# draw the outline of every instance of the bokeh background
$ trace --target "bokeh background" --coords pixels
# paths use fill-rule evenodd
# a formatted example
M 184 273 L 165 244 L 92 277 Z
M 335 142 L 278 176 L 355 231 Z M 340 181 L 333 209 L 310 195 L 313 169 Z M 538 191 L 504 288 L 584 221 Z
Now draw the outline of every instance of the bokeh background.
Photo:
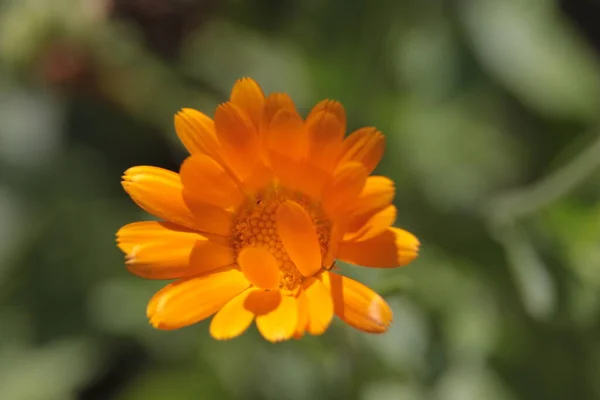
M 433 400 L 600 399 L 600 25 L 600 5 L 592 0 L 456 0 L 0 0 L 0 400 L 110 400 L 291 399 Z M 394 309 L 395 322 L 388 334 L 369 337 L 337 322 L 325 335 L 272 346 L 261 339 L 255 330 L 229 343 L 210 340 L 206 322 L 175 332 L 153 331 L 145 317 L 146 302 L 164 282 L 146 281 L 127 274 L 113 236 L 121 225 L 148 217 L 131 202 L 119 185 L 121 173 L 131 165 L 146 164 L 177 170 L 185 154 L 173 130 L 173 114 L 182 107 L 193 107 L 211 115 L 218 103 L 225 100 L 234 81 L 244 75 L 257 79 L 266 91 L 288 91 L 304 111 L 323 98 L 339 99 L 347 108 L 350 129 L 374 124 L 388 136 L 388 149 L 379 171 L 397 181 L 398 224 L 422 239 L 422 256 L 407 268 L 381 271 L 342 266 L 343 270 L 383 293 Z

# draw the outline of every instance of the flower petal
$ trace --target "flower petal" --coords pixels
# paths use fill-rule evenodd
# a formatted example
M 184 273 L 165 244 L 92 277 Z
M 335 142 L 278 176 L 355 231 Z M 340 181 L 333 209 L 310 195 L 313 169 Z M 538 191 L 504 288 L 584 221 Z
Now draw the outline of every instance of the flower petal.
M 264 289 L 277 289 L 280 278 L 280 271 L 276 258 L 267 250 L 262 248 L 246 247 L 239 252 L 237 262 L 241 270 L 249 281 L 255 286 Z
M 261 160 L 260 143 L 256 129 L 249 118 L 230 101 L 219 106 L 215 113 L 215 123 L 217 131 L 217 135 L 223 149 L 223 154 L 229 168 L 234 171 L 238 178 L 243 181 L 245 177 L 253 171 Z
M 303 288 L 306 298 L 308 313 L 308 323 L 307 330 L 314 335 L 320 335 L 328 328 L 333 318 L 334 312 L 333 302 L 328 289 L 321 281 L 315 278 L 309 278 L 303 282 Z
M 245 307 L 256 315 L 256 323 L 259 331 L 266 340 L 273 342 L 277 342 L 291 338 L 295 331 L 298 320 L 298 307 L 296 298 L 287 295 L 283 295 L 278 289 L 277 291 L 255 292 L 246 298 Z
M 127 256 L 126 266 L 131 273 L 149 279 L 175 279 L 199 274 L 204 272 L 202 267 L 190 263 L 190 255 L 195 244 L 199 241 L 206 241 L 207 239 L 197 233 L 166 222 L 147 221 L 129 224 L 122 227 L 117 233 L 117 242 L 119 247 Z
M 219 340 L 226 340 L 234 338 L 245 332 L 254 319 L 254 313 L 243 306 L 248 296 L 260 289 L 250 288 L 241 293 L 231 300 L 220 309 L 213 318 L 210 325 L 209 330 L 212 337 Z
M 292 113 L 297 113 L 295 106 L 291 98 L 287 94 L 279 93 L 272 93 L 266 98 L 261 122 L 259 132 L 262 154 L 267 165 L 270 165 L 269 155 L 270 149 L 269 151 L 270 135 L 269 128 L 275 115 L 277 115 L 280 111 L 285 110 Z
M 308 137 L 302 120 L 295 110 L 282 109 L 278 113 L 274 115 L 264 134 L 268 139 L 267 145 L 269 162 L 276 176 L 283 185 L 293 190 L 298 190 L 298 180 L 302 170 L 308 147 Z
M 194 197 L 203 202 L 222 208 L 237 207 L 242 203 L 243 197 L 239 187 L 228 172 L 218 163 L 212 158 L 203 154 L 197 154 L 187 158 L 182 165 L 180 170 L 181 180 L 187 193 L 186 196 Z
M 335 219 L 339 216 L 346 213 L 349 206 L 359 195 L 363 189 L 367 178 L 367 174 L 362 164 L 355 162 L 350 162 L 338 168 L 331 179 L 324 188 L 322 194 L 322 205 L 325 212 L 331 219 Z
M 356 161 L 363 164 L 368 174 L 372 172 L 378 164 L 382 157 L 385 149 L 385 137 L 376 128 L 370 127 L 366 127 L 357 130 L 352 133 L 344 140 L 338 165 L 351 161 Z
M 309 114 L 306 119 L 308 121 L 318 118 L 317 116 L 320 112 L 325 111 L 333 113 L 343 127 L 345 132 L 346 124 L 346 115 L 345 111 L 343 107 L 339 102 L 331 100 L 326 99 L 321 101 L 314 106 L 311 110 Z
M 298 187 L 299 191 L 310 197 L 313 201 L 317 202 L 321 200 L 321 195 L 325 185 L 332 177 L 332 171 L 328 171 L 324 170 L 318 166 L 307 162 L 302 162 L 299 167 L 300 172 L 296 186 Z
M 136 204 L 149 213 L 161 219 L 167 220 L 188 228 L 195 228 L 195 219 L 183 200 L 182 193 L 183 187 L 179 176 L 177 173 L 156 167 L 146 166 L 136 166 L 125 171 L 123 178 L 122 184 L 125 190 L 131 197 Z
M 247 176 L 242 183 L 243 190 L 246 196 L 255 196 L 259 192 L 265 189 L 266 186 L 273 182 L 274 174 L 271 168 L 264 164 L 258 164 L 256 168 Z
M 354 231 L 350 231 L 345 233 L 343 240 L 347 242 L 350 241 L 362 241 L 370 239 L 381 234 L 394 224 L 397 213 L 397 208 L 393 205 L 391 205 L 367 217 L 362 226 Z
M 181 328 L 203 320 L 216 312 L 229 301 L 240 293 L 250 285 L 241 272 L 235 269 L 229 269 L 192 278 L 181 279 L 168 285 L 153 296 L 148 305 L 147 312 L 150 322 L 155 328 L 168 330 Z
M 339 246 L 343 238 L 344 234 L 346 230 L 346 222 L 342 217 L 333 223 L 330 233 L 327 251 L 323 259 L 322 265 L 328 270 L 332 268 L 334 263 L 337 256 Z
M 268 128 L 271 124 L 272 120 L 276 114 L 283 110 L 286 110 L 290 112 L 296 112 L 296 108 L 293 101 L 290 96 L 284 93 L 271 93 L 266 99 L 263 113 L 261 127 Z
M 309 314 L 308 301 L 306 298 L 306 294 L 302 290 L 297 297 L 298 309 L 298 319 L 295 332 L 294 333 L 294 338 L 298 339 L 303 336 L 308 324 L 309 318 Z
M 132 223 L 125 225 L 118 230 L 116 234 L 117 245 L 126 254 L 131 253 L 134 249 L 140 245 L 153 242 L 168 241 L 186 241 L 193 244 L 196 240 L 204 238 L 193 230 L 184 228 L 170 222 L 156 221 L 142 221 Z
M 248 116 L 258 130 L 262 117 L 263 109 L 265 102 L 265 96 L 260 86 L 253 79 L 245 77 L 237 81 L 233 87 L 230 97 L 231 102 L 234 104 Z
M 206 241 L 197 241 L 190 254 L 190 262 L 205 273 L 227 266 L 235 264 L 235 254 L 233 249 L 229 246 L 206 240 Z
M 324 272 L 321 277 L 322 281 L 329 290 L 333 300 L 335 314 L 346 323 L 362 331 L 370 333 L 381 333 L 386 331 L 391 324 L 393 315 L 391 309 L 382 297 L 369 288 L 362 284 L 349 278 L 329 272 Z
M 302 206 L 295 202 L 288 200 L 280 205 L 276 212 L 276 225 L 280 239 L 291 260 L 304 276 L 311 276 L 321 269 L 321 253 L 320 246 L 316 230 L 311 218 Z
M 308 148 L 308 137 L 302 120 L 295 110 L 291 110 L 283 109 L 274 115 L 268 127 L 269 145 L 270 152 L 274 152 L 294 161 L 301 161 L 305 159 Z
M 186 190 L 184 190 L 183 195 L 186 204 L 193 215 L 195 227 L 201 232 L 223 236 L 227 237 L 231 235 L 235 214 L 233 211 L 224 209 L 223 208 L 208 204 L 196 198 Z
M 341 149 L 346 126 L 346 121 L 345 112 L 340 103 L 333 101 L 325 101 L 318 104 L 309 115 L 306 120 L 306 126 L 309 133 L 310 146 L 309 151 L 308 161 L 313 164 L 326 171 L 329 171 L 333 169 Z
M 331 175 L 327 172 L 320 169 L 316 166 L 304 161 L 296 161 L 289 158 L 278 153 L 270 153 L 271 164 L 280 184 L 291 190 L 300 192 L 308 196 L 315 201 L 320 201 L 322 191 L 326 182 L 330 179 Z
M 220 145 L 217 138 L 215 125 L 212 119 L 197 110 L 187 108 L 182 110 L 175 115 L 175 128 L 178 136 L 190 154 L 206 154 L 212 157 L 217 157 L 220 150 Z
M 353 219 L 359 218 L 359 227 L 353 227 L 351 222 L 350 230 L 356 230 L 367 220 L 361 219 L 366 215 L 370 216 L 374 213 L 387 207 L 392 203 L 395 193 L 395 189 L 394 182 L 387 177 L 379 176 L 369 176 L 362 191 L 351 207 L 349 213 Z
M 382 268 L 391 268 L 406 265 L 417 257 L 420 243 L 414 235 L 407 231 L 397 228 L 388 228 L 388 229 L 381 234 L 368 240 L 357 242 L 342 242 L 338 249 L 338 259 L 354 264 L 367 267 Z

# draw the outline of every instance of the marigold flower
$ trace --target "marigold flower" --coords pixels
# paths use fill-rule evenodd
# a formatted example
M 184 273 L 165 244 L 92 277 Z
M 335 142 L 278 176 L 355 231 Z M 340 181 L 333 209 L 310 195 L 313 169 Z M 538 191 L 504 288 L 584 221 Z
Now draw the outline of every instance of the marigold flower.
M 257 83 L 245 77 L 234 85 L 230 100 L 217 108 L 213 120 L 199 111 L 184 109 L 174 117 L 177 134 L 191 155 L 182 164 L 179 174 L 156 167 L 138 166 L 126 170 L 122 183 L 125 190 L 141 208 L 164 221 L 137 222 L 122 227 L 117 234 L 118 247 L 126 254 L 126 266 L 133 274 L 150 279 L 177 279 L 154 295 L 146 309 L 152 326 L 161 329 L 176 329 L 201 321 L 215 314 L 210 325 L 210 334 L 217 339 L 230 339 L 243 333 L 254 320 L 264 338 L 273 342 L 302 337 L 305 333 L 320 335 L 327 329 L 335 315 L 350 325 L 365 332 L 378 333 L 386 331 L 392 320 L 391 309 L 378 294 L 360 283 L 331 271 L 336 259 L 365 267 L 391 268 L 407 264 L 418 255 L 419 241 L 409 232 L 393 227 L 397 211 L 392 202 L 395 190 L 392 180 L 382 176 L 370 176 L 384 153 L 384 136 L 374 128 L 360 128 L 345 138 L 346 112 L 338 102 L 326 100 L 316 105 L 303 121 L 288 95 L 277 93 L 265 96 Z

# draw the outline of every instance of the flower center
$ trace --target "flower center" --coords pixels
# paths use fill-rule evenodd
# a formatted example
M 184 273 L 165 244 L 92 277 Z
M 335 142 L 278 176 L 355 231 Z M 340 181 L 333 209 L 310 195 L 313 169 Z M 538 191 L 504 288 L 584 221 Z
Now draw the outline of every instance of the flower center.
M 318 205 L 316 205 L 305 196 L 288 190 L 282 187 L 274 187 L 263 190 L 256 197 L 248 199 L 240 208 L 234 221 L 233 246 L 237 255 L 244 247 L 257 247 L 265 249 L 276 259 L 281 273 L 279 288 L 292 291 L 298 288 L 304 278 L 296 266 L 291 260 L 279 236 L 277 229 L 276 213 L 279 206 L 290 199 L 302 206 L 310 217 L 317 233 L 322 259 L 327 254 L 331 228 L 331 223 L 326 217 Z

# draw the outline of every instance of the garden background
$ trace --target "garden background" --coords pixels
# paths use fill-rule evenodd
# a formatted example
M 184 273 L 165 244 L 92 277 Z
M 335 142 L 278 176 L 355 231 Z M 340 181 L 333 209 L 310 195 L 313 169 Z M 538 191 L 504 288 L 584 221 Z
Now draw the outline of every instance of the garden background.
M 526 400 L 600 399 L 600 28 L 600 5 L 588 0 L 283 0 L 0 0 L 0 400 L 195 400 L 199 399 Z M 368 270 L 342 265 L 342 272 L 358 278 L 384 295 L 394 309 L 394 325 L 387 334 L 369 336 L 337 322 L 322 336 L 274 345 L 262 340 L 254 329 L 230 343 L 211 340 L 206 322 L 174 332 L 152 330 L 145 317 L 146 302 L 163 283 L 144 280 L 128 274 L 114 240 L 115 231 L 126 223 L 149 218 L 132 203 L 119 184 L 122 172 L 134 164 L 156 165 L 176 171 L 185 154 L 173 130 L 173 114 L 188 106 L 211 115 L 217 104 L 225 100 L 235 79 L 250 75 L 267 91 L 289 92 L 303 113 L 324 97 L 341 101 L 347 109 L 349 130 L 374 125 L 387 136 L 387 152 L 377 172 L 392 177 L 397 185 L 398 225 L 416 234 L 422 241 L 421 257 L 409 266 L 393 270 Z

